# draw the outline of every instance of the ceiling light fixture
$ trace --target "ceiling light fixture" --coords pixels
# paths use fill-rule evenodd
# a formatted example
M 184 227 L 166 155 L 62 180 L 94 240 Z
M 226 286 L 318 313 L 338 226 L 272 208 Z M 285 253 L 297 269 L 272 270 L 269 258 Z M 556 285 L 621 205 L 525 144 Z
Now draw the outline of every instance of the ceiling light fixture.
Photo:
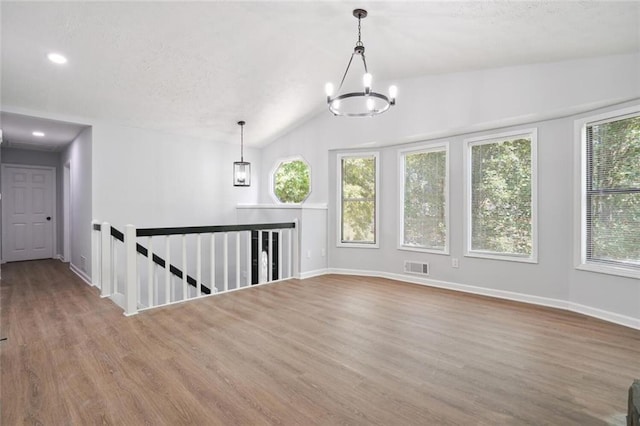
M 234 186 L 246 187 L 250 186 L 251 182 L 251 165 L 249 162 L 245 162 L 243 158 L 243 132 L 245 121 L 240 121 L 237 123 L 241 128 L 241 161 L 233 163 L 233 172 Z
M 45 135 L 46 134 L 40 131 L 33 131 L 32 134 L 33 136 L 38 137 L 44 137 Z
M 52 52 L 47 55 L 47 58 L 52 62 L 59 65 L 67 63 L 67 58 L 61 54 Z
M 397 93 L 397 87 L 393 85 L 389 87 L 389 96 L 372 91 L 372 82 L 373 78 L 368 70 L 365 55 L 365 48 L 361 40 L 361 20 L 367 16 L 368 12 L 363 9 L 354 9 L 353 14 L 358 20 L 358 39 L 335 96 L 334 95 L 334 87 L 332 83 L 326 83 L 325 88 L 329 110 L 336 116 L 367 117 L 377 115 L 387 111 L 393 105 L 395 105 Z M 352 92 L 340 94 L 342 88 L 355 55 L 359 55 L 364 66 L 364 73 L 362 80 L 364 88 L 362 92 Z

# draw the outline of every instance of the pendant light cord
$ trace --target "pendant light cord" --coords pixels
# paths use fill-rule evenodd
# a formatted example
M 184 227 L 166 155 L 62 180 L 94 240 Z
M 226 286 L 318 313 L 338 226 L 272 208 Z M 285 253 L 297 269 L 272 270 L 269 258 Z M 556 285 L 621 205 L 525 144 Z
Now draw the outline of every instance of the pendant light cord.
M 243 157 L 243 134 L 244 124 L 242 124 L 241 127 L 241 162 L 244 162 Z

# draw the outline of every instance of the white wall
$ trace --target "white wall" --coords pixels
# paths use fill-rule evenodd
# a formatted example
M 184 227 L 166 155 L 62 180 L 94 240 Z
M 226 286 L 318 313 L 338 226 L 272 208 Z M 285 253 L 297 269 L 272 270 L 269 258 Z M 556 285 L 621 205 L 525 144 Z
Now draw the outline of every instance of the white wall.
M 84 276 L 86 280 L 90 282 L 92 261 L 91 232 L 92 210 L 92 199 L 94 192 L 92 186 L 92 129 L 89 127 L 82 131 L 70 145 L 61 153 L 59 170 L 61 175 L 65 164 L 70 163 L 71 186 L 70 197 L 70 242 L 71 256 L 70 260 L 71 266 L 76 272 Z M 59 201 L 63 200 L 63 192 L 59 191 Z M 59 214 L 59 221 L 63 221 L 62 214 Z M 58 243 L 63 247 L 64 239 Z
M 573 123 L 580 113 L 640 98 L 640 54 L 615 56 L 433 76 L 399 82 L 398 106 L 382 116 L 364 119 L 334 117 L 326 111 L 264 148 L 262 154 L 262 170 L 270 170 L 278 158 L 300 154 L 311 163 L 313 189 L 309 202 L 329 204 L 329 268 L 380 272 L 386 274 L 400 274 L 404 259 L 428 261 L 432 267 L 430 279 L 450 286 L 461 285 L 474 286 L 485 293 L 505 296 L 513 293 L 517 298 L 559 306 L 582 305 L 596 313 L 599 309 L 623 322 L 640 318 L 640 280 L 574 270 L 573 259 Z M 492 132 L 538 127 L 539 264 L 531 264 L 463 257 L 463 138 Z M 451 256 L 401 251 L 397 249 L 398 203 L 397 149 L 424 140 L 450 142 L 451 168 Z M 380 249 L 336 248 L 336 150 L 377 150 L 381 152 L 381 176 Z M 267 202 L 267 181 L 263 175 L 261 202 Z M 451 268 L 451 257 L 460 257 L 460 269 Z
M 252 163 L 252 186 L 247 188 L 232 186 L 232 163 L 239 160 L 239 145 L 229 144 L 178 136 L 149 130 L 99 123 L 93 125 L 93 206 L 94 218 L 100 221 L 107 221 L 121 228 L 128 223 L 140 227 L 215 225 L 235 223 L 236 217 L 235 206 L 239 203 L 255 203 L 260 182 L 260 169 L 255 149 L 245 149 L 245 160 Z

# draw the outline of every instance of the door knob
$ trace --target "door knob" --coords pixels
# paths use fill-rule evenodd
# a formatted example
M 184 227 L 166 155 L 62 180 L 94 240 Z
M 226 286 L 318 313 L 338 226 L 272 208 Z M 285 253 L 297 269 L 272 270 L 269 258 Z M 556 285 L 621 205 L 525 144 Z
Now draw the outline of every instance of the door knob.
M 45 219 L 48 221 L 52 220 L 51 219 L 51 217 L 49 216 Z

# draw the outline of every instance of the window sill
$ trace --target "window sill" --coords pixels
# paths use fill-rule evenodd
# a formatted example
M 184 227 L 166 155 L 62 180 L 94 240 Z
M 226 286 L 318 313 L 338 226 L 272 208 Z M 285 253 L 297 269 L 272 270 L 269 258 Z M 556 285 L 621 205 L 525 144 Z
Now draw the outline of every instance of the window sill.
M 400 245 L 398 245 L 397 249 L 403 251 L 410 251 L 417 252 L 434 254 L 443 255 L 448 255 L 450 254 L 448 249 L 444 250 L 440 250 L 434 249 L 424 248 L 416 246 Z
M 343 243 L 341 242 L 336 245 L 339 248 L 358 248 L 373 249 L 377 249 L 379 248 L 379 244 L 353 243 Z
M 584 263 L 576 266 L 575 269 L 585 271 L 618 276 L 630 278 L 640 279 L 640 270 L 633 269 L 608 265 L 604 265 L 589 263 Z
M 477 252 L 468 252 L 464 254 L 465 257 L 480 258 L 496 260 L 515 262 L 523 263 L 538 264 L 537 257 L 525 257 L 510 255 L 505 255 L 481 252 Z

